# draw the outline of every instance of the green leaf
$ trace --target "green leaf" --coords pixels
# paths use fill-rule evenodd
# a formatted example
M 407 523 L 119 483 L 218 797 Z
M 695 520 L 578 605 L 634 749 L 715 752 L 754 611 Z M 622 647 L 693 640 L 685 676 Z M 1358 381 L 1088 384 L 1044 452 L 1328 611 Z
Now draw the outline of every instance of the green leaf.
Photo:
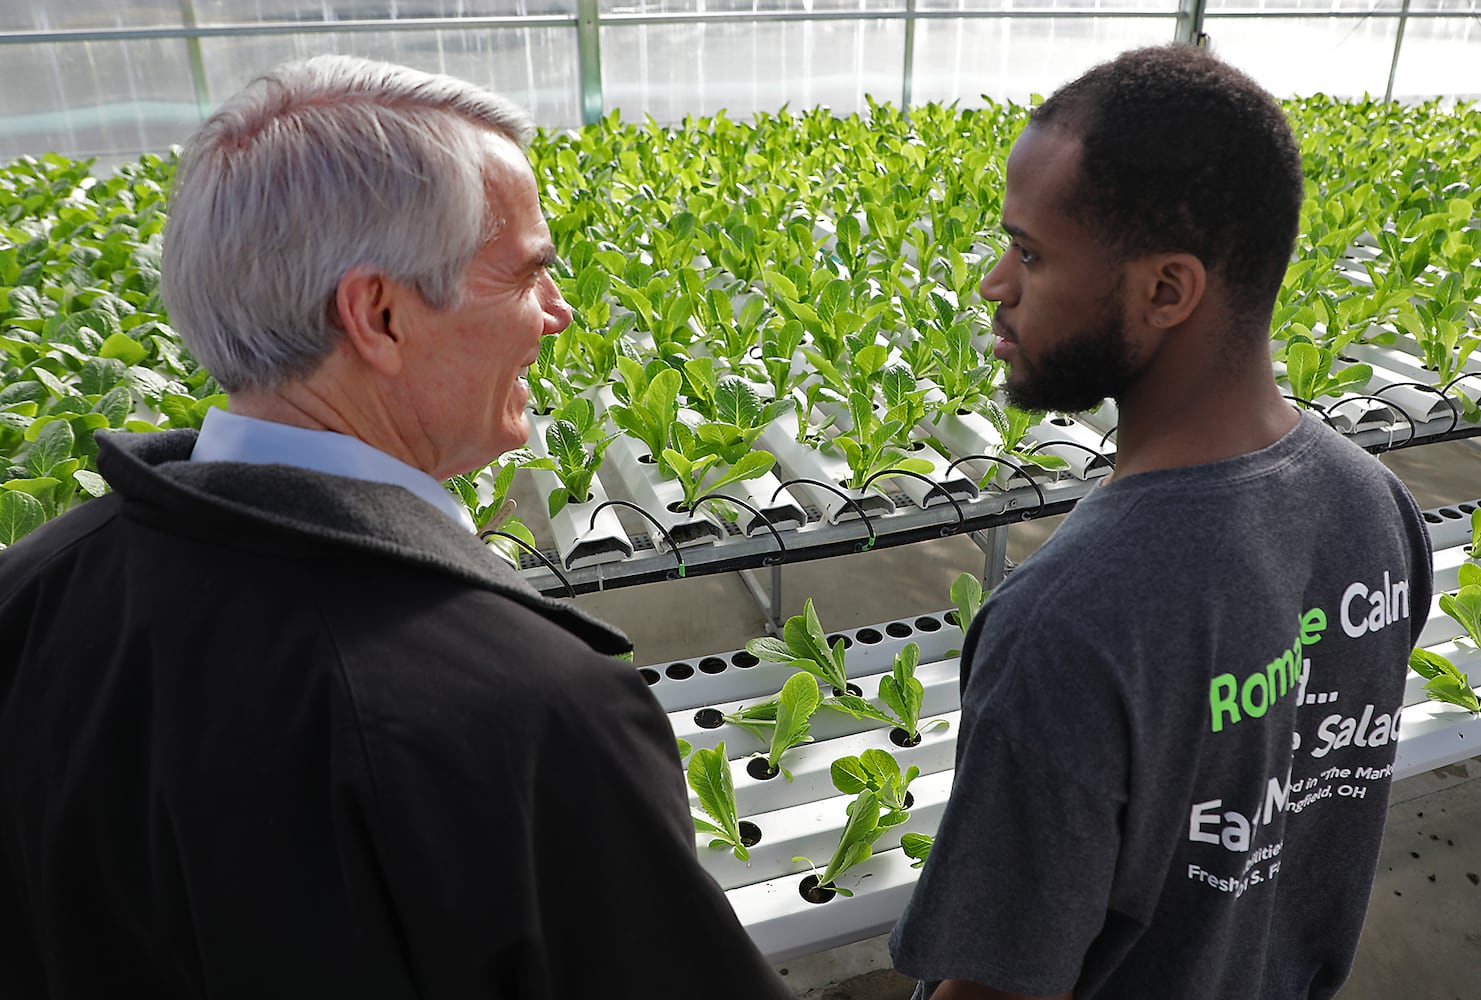
M 858 719 L 869 719 L 891 724 L 897 723 L 896 719 L 878 709 L 864 698 L 855 695 L 843 694 L 824 699 L 820 704 L 820 708 L 839 711 Z M 811 664 L 812 661 L 799 660 L 795 662 Z
M 111 334 L 104 340 L 99 352 L 100 357 L 107 359 L 116 359 L 126 366 L 137 365 L 148 356 L 148 349 L 137 340 L 127 334 L 119 332 Z
M 1481 586 L 1472 585 L 1460 588 L 1456 594 L 1442 594 L 1439 599 L 1439 605 L 1444 612 L 1462 625 L 1471 641 L 1481 647 Z
M 858 757 L 852 756 L 845 756 L 834 761 L 830 767 L 830 776 L 835 787 L 844 794 L 856 795 L 867 788 L 871 787 L 869 777 Z
M 793 659 L 795 655 L 792 651 L 790 645 L 777 638 L 767 636 L 753 639 L 748 641 L 745 647 L 747 651 L 762 661 L 786 663 Z
M 702 808 L 721 828 L 715 832 L 731 845 L 737 860 L 748 860 L 749 855 L 741 840 L 730 765 L 725 750 L 725 744 L 721 742 L 712 750 L 702 748 L 694 751 L 690 756 L 687 773 L 689 786 L 694 790 Z
M 788 750 L 809 740 L 810 719 L 818 707 L 821 699 L 816 679 L 810 674 L 803 672 L 792 675 L 783 686 L 779 696 L 776 723 L 772 733 L 768 762 L 770 767 L 778 769 L 781 756 Z
M 0 546 L 9 546 L 40 526 L 46 519 L 46 510 L 42 503 L 24 491 L 8 489 L 0 491 Z
M 36 477 L 49 477 L 54 469 L 72 456 L 76 443 L 75 435 L 70 424 L 64 420 L 55 420 L 42 427 L 27 455 L 26 468 Z
M 1458 569 L 1458 585 L 1463 588 L 1467 586 L 1481 586 L 1481 566 L 1473 562 L 1468 562 L 1461 565 Z
M 950 596 L 958 611 L 958 624 L 964 635 L 984 602 L 983 590 L 980 582 L 974 574 L 964 572 L 955 579 L 950 589 Z
M 841 692 L 846 690 L 847 680 L 844 671 L 839 669 L 827 644 L 827 637 L 822 628 L 811 598 L 805 600 L 803 615 L 790 617 L 784 625 L 783 637 L 797 658 L 810 660 L 817 664 L 820 673 L 834 689 Z
M 546 443 L 550 454 L 557 464 L 562 477 L 571 472 L 583 470 L 585 465 L 586 453 L 580 430 L 571 422 L 564 420 L 555 420 L 546 429 Z
M 1410 653 L 1409 668 L 1422 677 L 1429 679 L 1448 674 L 1454 675 L 1458 671 L 1452 662 L 1442 655 L 1423 648 L 1416 648 Z
M 923 866 L 933 845 L 934 838 L 923 834 L 915 833 L 906 833 L 901 835 L 901 846 L 904 853 L 914 860 L 913 868 L 919 868 Z
M 95 472 L 80 469 L 73 472 L 73 477 L 83 491 L 93 498 L 102 496 L 107 493 L 109 488 L 107 482 L 102 476 Z

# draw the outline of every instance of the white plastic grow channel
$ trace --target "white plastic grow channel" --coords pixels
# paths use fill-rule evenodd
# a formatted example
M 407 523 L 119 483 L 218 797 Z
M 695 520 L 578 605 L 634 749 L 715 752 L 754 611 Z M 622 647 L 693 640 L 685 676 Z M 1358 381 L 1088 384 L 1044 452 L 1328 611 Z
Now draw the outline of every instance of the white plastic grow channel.
M 744 730 L 727 724 L 715 730 L 698 724 L 695 716 L 706 707 L 724 711 L 774 695 L 791 671 L 784 664 L 749 664 L 739 650 L 699 659 L 710 671 L 695 669 L 690 661 L 641 667 L 680 735 L 701 747 L 725 740 L 741 819 L 755 824 L 761 833 L 748 862 L 738 862 L 728 850 L 708 848 L 709 836 L 696 837 L 704 866 L 716 878 L 751 937 L 772 962 L 812 953 L 886 932 L 907 903 L 919 873 L 898 847 L 901 832 L 934 833 L 949 793 L 959 721 L 958 663 L 946 653 L 960 645 L 962 632 L 945 621 L 946 612 L 838 633 L 851 640 L 846 659 L 851 682 L 872 698 L 895 653 L 909 640 L 924 647 L 917 675 L 927 690 L 921 742 L 912 748 L 894 745 L 884 724 L 821 711 L 813 719 L 814 742 L 788 751 L 781 760 L 795 780 L 755 778 L 746 767 L 761 745 Z M 914 800 L 910 820 L 878 840 L 873 858 L 841 876 L 838 883 L 856 894 L 817 904 L 804 900 L 799 884 L 812 869 L 792 858 L 809 857 L 820 869 L 826 865 L 844 825 L 849 796 L 840 796 L 829 779 L 831 761 L 871 747 L 889 750 L 903 769 L 916 764 L 922 773 L 909 788 Z M 1411 674 L 1406 683 L 1394 776 L 1398 780 L 1481 753 L 1481 716 L 1425 699 L 1423 679 Z M 1440 577 L 1454 574 L 1470 536 L 1468 515 L 1475 503 L 1426 511 Z M 1462 671 L 1481 677 L 1481 652 L 1460 636 L 1461 626 L 1432 607 L 1421 644 L 1453 659 Z M 929 718 L 946 719 L 946 730 L 926 728 Z

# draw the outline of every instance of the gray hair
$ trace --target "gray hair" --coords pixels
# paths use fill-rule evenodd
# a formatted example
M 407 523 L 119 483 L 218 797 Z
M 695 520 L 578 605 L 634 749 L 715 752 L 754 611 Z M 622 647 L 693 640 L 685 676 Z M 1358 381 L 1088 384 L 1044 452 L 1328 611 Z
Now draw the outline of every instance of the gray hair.
M 496 211 L 485 195 L 488 133 L 493 132 L 525 148 L 535 129 L 529 115 L 503 98 L 455 78 L 350 57 L 324 56 L 275 68 L 219 107 L 188 142 L 177 165 L 164 237 L 161 291 L 170 319 L 193 354 L 228 391 L 269 388 L 310 374 L 333 349 L 339 336 L 333 303 L 339 281 L 351 267 L 366 266 L 415 289 L 434 310 L 452 307 L 463 293 L 463 275 L 480 246 L 496 233 Z

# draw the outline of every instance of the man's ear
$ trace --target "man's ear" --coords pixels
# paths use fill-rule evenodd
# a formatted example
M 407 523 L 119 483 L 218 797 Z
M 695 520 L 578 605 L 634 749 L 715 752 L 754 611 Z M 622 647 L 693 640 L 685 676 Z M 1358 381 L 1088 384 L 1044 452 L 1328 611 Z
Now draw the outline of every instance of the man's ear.
M 405 335 L 398 321 L 398 312 L 406 307 L 406 297 L 411 291 L 381 274 L 362 266 L 355 266 L 345 273 L 338 284 L 334 301 L 337 323 L 348 349 L 376 372 L 390 377 L 399 374 L 404 360 Z
M 1156 329 L 1170 330 L 1186 322 L 1203 302 L 1207 291 L 1207 274 L 1202 260 L 1190 253 L 1154 254 L 1144 259 L 1138 269 L 1138 287 L 1140 295 L 1136 303 L 1146 324 Z

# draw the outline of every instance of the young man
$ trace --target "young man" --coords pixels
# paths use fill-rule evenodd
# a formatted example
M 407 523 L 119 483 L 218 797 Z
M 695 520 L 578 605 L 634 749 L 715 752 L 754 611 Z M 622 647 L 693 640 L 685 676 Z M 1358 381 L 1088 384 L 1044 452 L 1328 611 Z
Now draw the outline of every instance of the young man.
M 212 411 L 201 430 L 100 436 L 99 464 L 114 492 L 48 524 L 0 556 L 0 992 L 7 997 L 440 998 L 579 1000 L 602 996 L 788 998 L 790 993 L 746 936 L 721 891 L 701 867 L 671 727 L 637 672 L 611 655 L 631 648 L 620 632 L 535 592 L 483 546 L 439 479 L 486 464 L 529 434 L 522 372 L 572 315 L 549 273 L 554 251 L 524 147 L 534 128 L 525 113 L 469 83 L 385 64 L 329 56 L 276 69 L 218 109 L 185 149 L 172 193 L 162 282 L 173 325 L 230 395 L 231 412 Z
M 1119 411 L 1116 471 L 992 596 L 966 638 L 956 781 L 931 857 L 891 943 L 896 964 L 936 1000 L 1033 997 L 1277 1000 L 1334 996 L 1351 967 L 1381 840 L 1406 664 L 1430 606 L 1431 574 L 1427 534 L 1412 498 L 1378 462 L 1285 401 L 1273 380 L 1267 344 L 1273 305 L 1296 235 L 1304 182 L 1298 149 L 1277 104 L 1248 78 L 1197 49 L 1174 47 L 1130 52 L 1067 85 L 1036 110 L 1009 157 L 1002 223 L 1012 241 L 980 286 L 995 308 L 995 354 L 1009 363 L 1008 397 L 1021 406 L 1073 412 L 1113 396 Z

